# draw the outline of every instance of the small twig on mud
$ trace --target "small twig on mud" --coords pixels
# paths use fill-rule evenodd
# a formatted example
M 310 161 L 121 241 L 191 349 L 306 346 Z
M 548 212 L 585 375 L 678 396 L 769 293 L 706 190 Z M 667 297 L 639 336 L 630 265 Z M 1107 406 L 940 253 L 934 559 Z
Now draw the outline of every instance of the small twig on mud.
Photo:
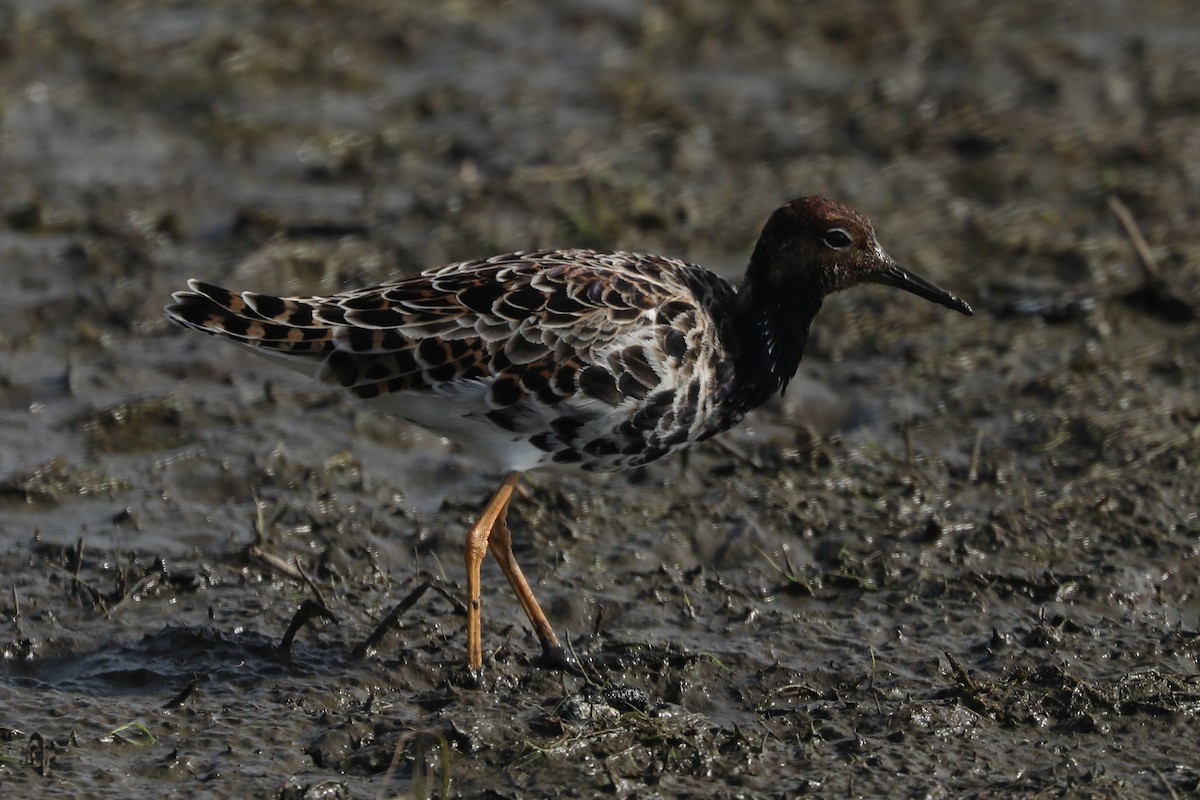
M 328 609 L 328 605 L 319 587 L 307 574 L 300 565 L 299 560 L 294 563 L 295 570 L 300 574 L 302 580 L 314 594 L 317 601 L 320 605 Z
M 962 689 L 973 694 L 978 691 L 978 687 L 965 669 L 947 652 L 943 652 L 948 660 L 957 681 Z
M 198 687 L 199 683 L 207 679 L 215 672 L 226 667 L 218 667 L 211 670 L 195 675 L 189 683 L 174 697 L 162 706 L 163 709 L 169 709 L 181 706 L 195 691 Z
M 80 573 L 83 561 L 84 541 L 81 536 L 77 541 L 77 546 L 75 555 L 76 565 L 75 563 L 74 578 L 76 583 L 72 585 L 72 594 L 77 594 L 77 587 L 81 582 Z
M 148 590 L 162 578 L 163 573 L 158 572 L 143 576 L 134 586 L 127 589 L 118 601 L 109 611 L 109 616 L 119 610 L 130 601 L 136 599 L 137 595 Z
M 968 482 L 972 484 L 978 482 L 978 473 L 983 437 L 983 427 L 977 429 L 968 472 Z
M 1156 767 L 1151 767 L 1152 770 L 1166 788 L 1170 796 L 1174 800 L 1178 800 L 1179 796 L 1162 771 Z
M 578 669 L 579 673 L 583 678 L 586 684 L 598 687 L 602 686 L 599 674 L 589 674 L 585 666 L 585 661 L 579 656 L 571 639 L 569 630 L 564 630 L 564 637 L 567 643 L 567 648 L 570 660 Z
M 365 658 L 367 652 L 377 644 L 389 630 L 399 621 L 400 617 L 414 605 L 426 591 L 432 590 L 450 603 L 455 614 L 463 617 L 467 616 L 467 608 L 463 602 L 437 583 L 426 577 L 425 581 L 410 592 L 376 627 L 369 636 L 352 650 L 352 657 L 359 659 Z M 419 573 L 427 576 L 429 573 Z
M 770 567 L 784 578 L 788 589 L 801 591 L 805 596 L 811 596 L 815 594 L 812 584 L 797 571 L 790 562 L 790 558 L 786 549 L 781 550 L 782 565 L 775 560 L 773 556 L 760 547 L 754 546 L 757 553 L 767 561 Z
M 883 715 L 883 711 L 880 696 L 883 692 L 876 687 L 876 680 L 878 673 L 878 666 L 877 655 L 873 646 L 869 646 L 869 651 L 871 666 L 871 672 L 868 678 L 868 690 L 871 694 L 875 702 L 877 714 Z
M 278 648 L 284 654 L 289 654 L 295 636 L 301 628 L 313 618 L 321 617 L 338 624 L 337 618 L 326 606 L 312 599 L 306 599 L 297 611 Z
M 274 570 L 284 576 L 303 583 L 305 579 L 304 574 L 291 564 L 279 557 L 266 551 L 256 543 L 248 546 L 245 553 L 249 559 L 258 561 L 269 568 Z
M 1109 195 L 1107 199 L 1108 205 L 1121 223 L 1134 249 L 1138 256 L 1144 272 L 1144 276 L 1147 281 L 1163 281 L 1162 274 L 1157 262 L 1128 207 L 1116 195 Z
M 1147 308 L 1156 315 L 1173 322 L 1190 322 L 1197 317 L 1196 302 L 1187 298 L 1166 278 L 1128 208 L 1115 196 L 1109 196 L 1108 204 L 1123 226 L 1139 259 L 1143 274 L 1140 286 L 1125 295 L 1125 300 Z
M 68 579 L 75 582 L 75 585 L 83 587 L 89 595 L 94 609 L 98 608 L 105 613 L 106 618 L 110 617 L 109 610 L 104 602 L 103 598 L 99 591 L 92 586 L 89 582 L 71 573 L 57 565 L 51 564 L 49 568 L 64 574 Z
M 961 702 L 963 707 L 984 719 L 991 719 L 992 715 L 979 695 L 986 694 L 987 689 L 976 683 L 965 669 L 948 652 L 943 651 L 949 663 L 954 674 L 957 686 L 950 694 Z
M 271 523 L 267 520 L 263 503 L 259 499 L 256 492 L 252 491 L 251 495 L 255 508 L 254 528 L 255 538 L 255 546 L 260 545 L 267 540 L 267 532 Z
M 199 683 L 207 677 L 207 674 L 196 676 L 174 697 L 162 706 L 163 709 L 169 709 L 179 707 L 194 693 Z

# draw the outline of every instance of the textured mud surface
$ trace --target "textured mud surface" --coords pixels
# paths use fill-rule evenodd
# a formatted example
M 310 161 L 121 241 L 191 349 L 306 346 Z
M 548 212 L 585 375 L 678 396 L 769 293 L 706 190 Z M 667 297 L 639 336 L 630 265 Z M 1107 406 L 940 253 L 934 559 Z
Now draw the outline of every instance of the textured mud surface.
M 5 796 L 395 797 L 1187 796 L 1200 791 L 1200 368 L 1200 48 L 1195 4 L 1098 2 L 922 3 L 577 2 L 572 4 L 117 2 L 13 2 L 0 9 L 0 353 L 0 644 L 0 785 Z M 188 276 L 248 289 L 324 292 L 456 259 L 541 246 L 599 246 L 667 252 L 738 276 L 766 214 L 791 195 L 832 194 L 871 215 L 890 253 L 976 304 L 972 320 L 877 286 L 830 299 L 789 392 L 721 439 L 629 475 L 533 474 L 512 516 L 519 556 L 556 626 L 591 665 L 586 678 L 536 669 L 537 646 L 494 564 L 485 570 L 485 685 L 463 680 L 462 531 L 492 486 L 466 453 L 225 345 L 167 326 L 160 308 Z M 337 621 L 314 616 L 285 644 L 288 625 L 320 596 Z

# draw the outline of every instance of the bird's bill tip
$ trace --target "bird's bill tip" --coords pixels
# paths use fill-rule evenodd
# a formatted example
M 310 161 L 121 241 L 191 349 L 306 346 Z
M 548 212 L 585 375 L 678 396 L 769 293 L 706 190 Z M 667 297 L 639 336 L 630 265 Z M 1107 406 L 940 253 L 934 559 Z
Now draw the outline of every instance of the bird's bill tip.
M 893 261 L 883 269 L 872 273 L 869 279 L 874 282 L 902 289 L 927 300 L 957 311 L 965 315 L 974 316 L 974 311 L 967 302 L 945 290 L 897 262 Z

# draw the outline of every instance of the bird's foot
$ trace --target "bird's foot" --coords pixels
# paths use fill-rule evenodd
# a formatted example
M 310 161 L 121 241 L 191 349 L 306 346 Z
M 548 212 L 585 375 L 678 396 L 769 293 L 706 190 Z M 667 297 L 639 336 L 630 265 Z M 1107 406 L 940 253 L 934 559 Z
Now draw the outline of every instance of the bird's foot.
M 542 654 L 535 662 L 536 666 L 544 669 L 561 670 L 577 676 L 584 676 L 584 672 L 578 659 L 558 642 L 542 641 Z

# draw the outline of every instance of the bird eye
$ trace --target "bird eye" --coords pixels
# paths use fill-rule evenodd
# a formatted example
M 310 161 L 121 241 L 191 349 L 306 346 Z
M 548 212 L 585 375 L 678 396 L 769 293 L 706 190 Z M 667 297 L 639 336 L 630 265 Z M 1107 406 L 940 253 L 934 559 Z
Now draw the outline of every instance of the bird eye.
M 843 249 L 850 246 L 853 240 L 847 231 L 841 228 L 832 228 L 825 232 L 822 240 L 824 244 L 832 249 Z

